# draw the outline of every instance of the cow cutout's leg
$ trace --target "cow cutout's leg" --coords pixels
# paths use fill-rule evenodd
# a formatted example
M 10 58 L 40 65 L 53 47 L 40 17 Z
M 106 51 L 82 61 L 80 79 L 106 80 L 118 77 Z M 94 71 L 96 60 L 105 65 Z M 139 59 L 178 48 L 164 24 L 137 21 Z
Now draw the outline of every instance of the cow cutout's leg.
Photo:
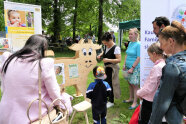
M 74 86 L 76 90 L 76 94 L 72 95 L 75 97 L 79 97 L 83 96 L 83 95 L 79 89 L 78 89 L 77 85 L 74 85 Z
M 84 85 L 76 85 L 78 90 L 82 93 L 85 99 L 86 99 L 86 85 L 82 84 Z

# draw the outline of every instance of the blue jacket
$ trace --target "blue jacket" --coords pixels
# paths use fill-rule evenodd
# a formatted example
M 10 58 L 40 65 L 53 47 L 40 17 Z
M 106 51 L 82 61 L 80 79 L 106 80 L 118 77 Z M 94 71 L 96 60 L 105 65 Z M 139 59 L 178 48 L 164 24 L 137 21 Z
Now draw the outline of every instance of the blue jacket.
M 90 83 L 89 87 L 87 89 L 86 94 L 87 98 L 91 99 L 92 107 L 94 107 L 101 110 L 103 107 L 104 109 L 104 105 L 105 107 L 107 102 L 107 97 L 108 97 L 111 91 L 111 87 L 110 86 L 107 82 L 100 79 L 95 79 L 95 82 Z
M 165 67 L 164 67 L 162 71 L 162 75 L 159 88 L 156 93 L 154 98 L 153 105 L 152 113 L 149 122 L 149 124 L 161 124 L 163 116 L 165 115 L 165 117 L 169 124 L 180 124 L 183 118 L 182 112 L 185 107 L 186 110 L 186 103 L 184 106 L 183 103 L 186 98 L 186 50 L 181 52 L 180 52 L 168 58 L 167 58 Z

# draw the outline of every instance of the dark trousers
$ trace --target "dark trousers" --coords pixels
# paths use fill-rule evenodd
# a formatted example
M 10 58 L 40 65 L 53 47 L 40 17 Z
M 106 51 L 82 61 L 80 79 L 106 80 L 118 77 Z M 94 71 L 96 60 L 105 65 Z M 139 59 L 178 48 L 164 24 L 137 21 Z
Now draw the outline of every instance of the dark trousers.
M 143 99 L 141 107 L 141 112 L 140 110 L 139 117 L 138 124 L 148 124 L 148 122 L 150 118 L 152 110 L 152 102 L 148 101 L 144 99 Z
M 140 110 L 139 117 L 138 124 L 148 124 L 148 122 L 149 122 L 152 111 L 152 106 L 153 102 L 148 101 L 144 99 L 143 99 L 141 107 L 141 112 Z M 166 122 L 162 122 L 162 124 L 169 124 Z
M 93 106 L 92 111 L 92 112 L 94 124 L 102 124 L 106 124 L 106 117 L 107 109 L 105 104 L 104 110 L 100 111 L 94 108 Z M 100 122 L 101 122 L 102 123 L 100 123 Z
M 106 83 L 107 81 L 111 88 L 111 93 L 110 93 L 108 101 L 112 103 L 114 103 L 114 96 L 113 92 L 112 79 L 112 70 L 113 72 L 112 68 L 108 67 L 105 69 L 105 72 L 107 76 L 106 80 L 105 78 Z

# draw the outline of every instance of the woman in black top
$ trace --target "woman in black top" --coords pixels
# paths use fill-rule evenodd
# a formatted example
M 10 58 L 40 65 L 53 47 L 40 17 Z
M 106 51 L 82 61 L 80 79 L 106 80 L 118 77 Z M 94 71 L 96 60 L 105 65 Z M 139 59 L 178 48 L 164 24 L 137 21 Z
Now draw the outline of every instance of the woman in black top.
M 121 59 L 121 52 L 120 47 L 116 46 L 113 40 L 113 39 L 112 35 L 108 32 L 106 32 L 102 37 L 102 42 L 104 46 L 104 52 L 97 56 L 98 60 L 99 59 L 102 57 L 103 57 L 103 61 L 105 66 L 112 64 L 116 65 L 116 64 L 120 63 Z M 107 107 L 110 107 L 114 105 L 114 96 L 113 92 L 112 77 L 112 73 L 113 69 L 110 67 L 106 67 L 105 72 L 107 76 L 108 77 L 104 80 L 108 82 L 112 89 L 111 94 L 109 97 L 108 104 L 107 102 Z M 119 76 L 118 77 L 119 79 Z

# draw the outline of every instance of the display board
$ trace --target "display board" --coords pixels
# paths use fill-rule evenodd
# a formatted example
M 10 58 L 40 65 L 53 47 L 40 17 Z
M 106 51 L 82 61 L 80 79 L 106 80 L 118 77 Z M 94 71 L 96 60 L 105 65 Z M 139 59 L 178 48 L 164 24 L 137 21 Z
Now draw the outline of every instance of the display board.
M 149 74 L 150 69 L 152 68 L 153 64 L 149 59 L 149 57 L 147 53 L 147 50 L 150 45 L 158 40 L 158 39 L 153 32 L 153 28 L 152 21 L 154 21 L 155 18 L 161 16 L 165 16 L 171 20 L 169 21 L 176 20 L 180 22 L 186 27 L 186 0 L 141 0 L 141 42 L 140 61 L 140 86 L 142 86 L 146 78 Z
M 65 78 L 64 77 L 65 82 L 63 83 L 62 83 L 61 87 L 71 86 L 75 86 L 76 90 L 76 96 L 78 96 L 82 93 L 85 98 L 86 96 L 86 92 L 88 75 L 90 71 L 92 71 L 95 66 L 97 65 L 96 54 L 96 50 L 101 49 L 101 46 L 97 44 L 93 44 L 91 40 L 89 38 L 88 43 L 84 43 L 84 40 L 82 39 L 77 43 L 76 43 L 69 47 L 72 50 L 76 51 L 75 56 L 73 57 L 61 57 L 55 58 L 55 64 L 59 64 L 57 65 L 63 64 L 64 66 L 64 74 L 63 74 Z
M 42 30 L 41 13 L 41 6 L 35 5 L 18 3 L 12 2 L 4 1 L 4 16 L 5 22 L 6 38 L 8 38 L 12 45 L 11 44 L 11 49 L 14 51 L 16 51 L 22 48 L 29 37 L 34 34 L 42 34 Z

